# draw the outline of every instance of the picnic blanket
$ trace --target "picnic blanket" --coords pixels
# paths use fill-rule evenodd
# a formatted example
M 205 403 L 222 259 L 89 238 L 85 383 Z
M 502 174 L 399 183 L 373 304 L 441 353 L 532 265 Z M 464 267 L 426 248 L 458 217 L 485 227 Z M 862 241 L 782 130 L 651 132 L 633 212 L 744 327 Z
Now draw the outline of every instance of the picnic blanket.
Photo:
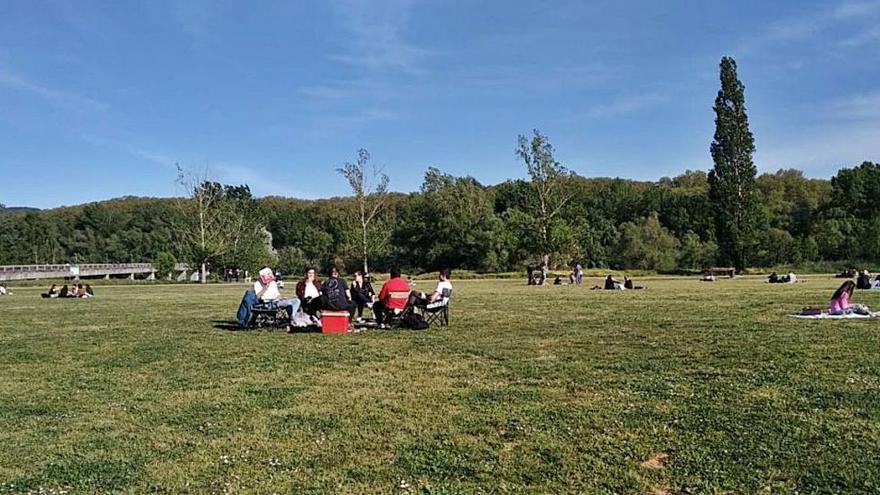
M 833 315 L 823 311 L 821 314 L 813 315 L 790 314 L 788 316 L 793 318 L 814 320 L 819 319 L 865 319 L 880 318 L 880 312 L 874 312 L 869 315 L 859 314 L 849 314 Z

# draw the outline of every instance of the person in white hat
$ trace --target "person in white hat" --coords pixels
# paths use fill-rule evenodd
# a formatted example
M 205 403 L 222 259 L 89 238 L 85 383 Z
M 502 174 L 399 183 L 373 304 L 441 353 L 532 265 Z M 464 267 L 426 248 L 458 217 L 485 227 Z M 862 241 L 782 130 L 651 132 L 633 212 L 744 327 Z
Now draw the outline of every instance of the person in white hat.
M 269 267 L 265 267 L 259 271 L 259 278 L 254 283 L 253 287 L 258 299 L 264 302 L 268 302 L 279 308 L 286 308 L 290 319 L 287 326 L 287 331 L 291 332 L 293 328 L 293 319 L 300 305 L 299 299 L 287 299 L 283 298 L 275 278 L 273 270 Z

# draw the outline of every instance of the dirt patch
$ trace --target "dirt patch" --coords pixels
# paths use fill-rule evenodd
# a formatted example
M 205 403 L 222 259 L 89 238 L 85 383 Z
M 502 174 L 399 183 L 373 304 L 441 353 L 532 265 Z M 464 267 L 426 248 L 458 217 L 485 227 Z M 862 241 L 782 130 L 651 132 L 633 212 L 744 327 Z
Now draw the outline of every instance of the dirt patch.
M 663 469 L 668 459 L 668 454 L 660 452 L 662 453 L 656 453 L 640 464 L 641 468 L 656 470 Z

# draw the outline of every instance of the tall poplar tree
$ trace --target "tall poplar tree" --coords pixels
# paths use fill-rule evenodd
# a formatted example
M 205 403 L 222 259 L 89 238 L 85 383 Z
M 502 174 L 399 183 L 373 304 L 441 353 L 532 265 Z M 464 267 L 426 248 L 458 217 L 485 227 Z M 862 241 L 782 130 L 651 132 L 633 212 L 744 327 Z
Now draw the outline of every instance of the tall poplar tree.
M 755 242 L 756 217 L 758 204 L 755 192 L 757 171 L 752 158 L 755 148 L 753 135 L 750 131 L 745 106 L 744 87 L 738 78 L 736 62 L 732 58 L 723 57 L 720 64 L 720 76 L 721 86 L 714 104 L 716 130 L 710 150 L 715 166 L 709 173 L 709 198 L 714 207 L 716 233 L 721 259 L 731 264 L 739 271 L 744 269 Z

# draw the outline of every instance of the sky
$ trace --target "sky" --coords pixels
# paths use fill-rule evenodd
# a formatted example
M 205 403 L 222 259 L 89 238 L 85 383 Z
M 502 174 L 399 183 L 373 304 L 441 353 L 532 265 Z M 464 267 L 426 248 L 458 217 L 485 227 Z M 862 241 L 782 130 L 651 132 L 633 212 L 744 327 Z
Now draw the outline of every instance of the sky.
M 561 163 L 580 175 L 654 180 L 690 169 L 709 169 L 719 59 L 733 55 L 746 88 L 747 108 L 758 151 L 754 157 L 760 173 L 794 167 L 813 177 L 829 178 L 839 169 L 880 157 L 880 0 L 796 1 L 739 0 L 491 1 L 390 0 L 242 1 L 171 0 L 137 1 L 6 0 L 0 3 L 0 202 L 9 206 L 56 207 L 129 195 L 162 197 L 183 194 L 175 184 L 176 164 L 230 184 L 248 183 L 255 194 L 310 198 L 347 195 L 347 184 L 335 170 L 365 147 L 390 176 L 393 191 L 417 191 L 429 165 L 454 175 L 469 175 L 488 185 L 526 175 L 514 152 L 518 135 L 538 129 L 551 139 Z

